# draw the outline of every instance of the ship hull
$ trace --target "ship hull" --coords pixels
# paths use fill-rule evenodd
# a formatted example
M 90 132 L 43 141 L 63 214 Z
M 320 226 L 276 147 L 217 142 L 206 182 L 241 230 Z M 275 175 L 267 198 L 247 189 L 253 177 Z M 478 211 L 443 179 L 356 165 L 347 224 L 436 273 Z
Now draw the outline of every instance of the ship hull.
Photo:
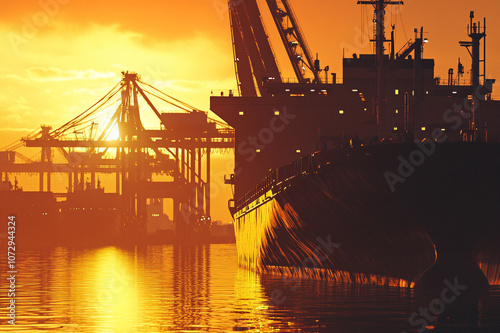
M 497 239 L 500 235 L 500 209 L 497 204 L 500 198 L 500 145 L 479 143 L 440 143 L 427 141 L 423 144 L 393 144 L 363 147 L 318 153 L 299 160 L 274 172 L 249 196 L 242 199 L 235 217 L 235 229 L 240 265 L 259 271 L 325 277 L 341 282 L 368 283 L 403 286 L 418 284 L 430 284 L 457 277 L 472 284 L 499 284 Z

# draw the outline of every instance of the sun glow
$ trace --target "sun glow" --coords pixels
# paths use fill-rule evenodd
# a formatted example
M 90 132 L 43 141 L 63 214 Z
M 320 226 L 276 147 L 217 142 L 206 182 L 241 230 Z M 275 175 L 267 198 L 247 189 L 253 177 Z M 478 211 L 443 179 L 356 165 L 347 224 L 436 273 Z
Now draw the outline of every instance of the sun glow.
M 106 136 L 106 140 L 118 140 L 120 136 L 118 125 L 119 124 L 114 124 L 108 132 L 108 135 Z

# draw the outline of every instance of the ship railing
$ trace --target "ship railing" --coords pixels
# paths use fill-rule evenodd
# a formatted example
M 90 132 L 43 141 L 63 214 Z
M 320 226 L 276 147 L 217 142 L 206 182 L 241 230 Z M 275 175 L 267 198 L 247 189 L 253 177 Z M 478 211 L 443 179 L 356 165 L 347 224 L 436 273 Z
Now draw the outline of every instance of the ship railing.
M 315 154 L 306 156 L 299 159 L 277 169 L 270 170 L 268 174 L 259 184 L 249 191 L 237 201 L 237 210 L 241 209 L 246 206 L 255 201 L 260 197 L 279 186 L 288 180 L 303 174 L 311 174 L 317 171 L 320 165 L 320 159 Z
M 230 134 L 234 135 L 235 134 L 235 130 L 231 128 L 218 128 L 217 131 L 218 134 Z
M 452 79 L 451 81 L 447 79 L 439 78 L 441 77 L 436 77 L 435 79 L 436 85 L 441 86 L 470 86 L 471 84 L 471 80 L 467 79 L 459 78 L 461 79 Z
M 237 208 L 240 209 L 246 206 L 260 197 L 264 195 L 269 191 L 273 189 L 276 183 L 276 179 L 274 170 L 271 170 L 267 176 L 256 186 L 252 190 L 248 191 L 245 195 L 238 200 L 237 204 Z
M 315 172 L 318 168 L 319 164 L 318 159 L 316 155 L 308 155 L 297 160 L 276 170 L 276 179 L 278 184 L 296 176 L 303 174 L 310 174 Z
M 410 48 L 413 43 L 413 39 L 409 39 L 401 48 L 401 49 L 397 51 L 396 56 L 397 57 L 403 53 L 408 49 Z
M 283 83 L 293 83 L 298 84 L 299 82 L 297 78 L 295 77 L 291 77 L 293 78 L 285 78 L 283 79 Z M 343 84 L 343 78 L 341 77 L 335 76 L 335 83 L 338 84 Z M 328 82 L 324 82 L 324 77 L 321 77 L 322 83 L 329 83 L 329 84 L 333 83 L 332 81 L 332 77 L 330 77 L 328 78 Z
M 232 89 L 212 89 L 211 92 L 211 96 L 230 97 L 235 97 L 239 96 L 238 90 Z

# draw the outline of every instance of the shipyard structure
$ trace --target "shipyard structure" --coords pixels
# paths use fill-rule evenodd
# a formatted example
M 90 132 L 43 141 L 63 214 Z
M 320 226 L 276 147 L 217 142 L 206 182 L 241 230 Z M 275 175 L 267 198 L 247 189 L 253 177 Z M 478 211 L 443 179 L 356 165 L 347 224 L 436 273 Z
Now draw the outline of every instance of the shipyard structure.
M 59 128 L 43 126 L 28 136 L 6 147 L 0 154 L 1 187 L 0 192 L 2 216 L 16 215 L 17 224 L 17 240 L 23 247 L 38 246 L 112 244 L 116 243 L 229 241 L 233 238 L 232 227 L 214 224 L 211 218 L 210 185 L 211 157 L 214 152 L 231 149 L 234 145 L 234 131 L 226 125 L 209 118 L 207 112 L 199 110 L 165 93 L 143 81 L 137 73 L 124 72 L 122 79 L 109 93 L 88 109 Z M 38 184 L 38 191 L 24 191 L 22 181 L 27 175 L 36 176 Z M 140 112 L 150 112 L 156 121 L 154 128 L 145 128 Z M 162 112 L 152 101 L 164 103 L 176 111 Z M 63 189 L 53 187 L 54 177 L 65 179 Z M 39 151 L 39 158 L 27 158 L 24 151 Z M 170 208 L 170 215 L 165 214 L 166 208 Z
M 467 35 L 460 43 L 470 53 L 470 59 L 449 70 L 447 80 L 435 76 L 434 60 L 423 58 L 423 50 L 427 42 L 421 27 L 414 29 L 414 37 L 400 48 L 395 46 L 394 31 L 386 33 L 385 14 L 389 7 L 401 6 L 404 2 L 382 0 L 358 1 L 358 5 L 374 7 L 374 53 L 344 56 L 341 79 L 327 66 L 323 68 L 318 57 L 313 57 L 289 0 L 267 0 L 263 2 L 270 11 L 295 75 L 291 80 L 282 76 L 262 22 L 260 9 L 255 0 L 229 1 L 229 8 L 238 94 L 211 97 L 211 109 L 235 129 L 235 171 L 225 179 L 234 189 L 234 198 L 228 204 L 234 217 L 239 264 L 258 271 L 323 277 L 345 282 L 411 286 L 441 285 L 444 278 L 452 280 L 457 277 L 469 285 L 479 287 L 500 283 L 500 224 L 500 143 L 500 102 L 492 99 L 494 79 L 486 77 L 486 21 L 476 21 L 471 11 Z M 465 67 L 471 78 L 464 77 Z

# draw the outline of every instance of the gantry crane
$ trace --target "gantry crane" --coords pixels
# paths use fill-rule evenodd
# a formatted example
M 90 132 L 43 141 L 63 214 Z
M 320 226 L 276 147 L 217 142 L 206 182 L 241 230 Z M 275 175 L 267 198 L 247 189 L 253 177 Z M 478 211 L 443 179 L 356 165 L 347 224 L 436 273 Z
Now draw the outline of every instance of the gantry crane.
M 51 174 L 67 174 L 67 193 L 54 193 L 59 197 L 66 198 L 77 192 L 99 189 L 98 174 L 114 174 L 116 178 L 115 194 L 120 197 L 124 225 L 130 230 L 144 232 L 148 201 L 168 198 L 173 199 L 173 218 L 177 231 L 189 231 L 202 220 L 210 222 L 210 196 L 211 152 L 215 149 L 232 149 L 234 145 L 234 132 L 229 126 L 209 118 L 206 112 L 197 109 L 159 90 L 145 82 L 135 73 L 124 72 L 122 79 L 110 92 L 90 108 L 57 129 L 42 125 L 41 131 L 21 140 L 0 153 L 0 170 L 2 183 L 9 183 L 9 174 L 39 173 L 40 192 L 52 193 Z M 155 114 L 159 124 L 156 129 L 146 129 L 142 122 L 139 101 L 144 101 Z M 41 148 L 40 162 L 26 159 L 20 164 L 15 157 L 19 154 L 14 150 L 24 146 Z M 103 108 L 113 110 L 112 99 L 119 105 L 104 125 L 103 131 L 98 135 L 95 119 L 102 117 Z M 178 108 L 181 112 L 160 112 L 153 103 L 152 96 Z M 54 151 L 60 151 L 66 162 L 53 159 Z M 118 138 L 109 138 L 113 129 L 118 129 Z M 74 138 L 73 133 L 85 133 L 89 134 Z M 169 179 L 160 179 L 154 176 L 163 175 Z M 107 150 L 111 151 L 110 157 L 105 156 Z

